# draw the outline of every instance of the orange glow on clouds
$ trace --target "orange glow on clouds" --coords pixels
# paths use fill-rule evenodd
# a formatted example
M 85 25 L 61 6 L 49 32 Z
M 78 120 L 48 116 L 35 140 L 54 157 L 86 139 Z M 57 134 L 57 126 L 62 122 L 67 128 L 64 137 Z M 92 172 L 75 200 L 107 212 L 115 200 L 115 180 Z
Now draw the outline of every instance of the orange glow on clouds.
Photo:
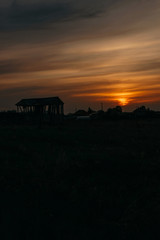
M 117 0 L 107 1 L 106 7 L 98 12 L 103 14 L 98 14 L 90 13 L 91 8 L 85 11 L 89 13 L 88 18 L 82 10 L 88 8 L 84 7 L 89 1 L 81 1 L 75 5 L 80 9 L 78 11 L 71 8 L 71 16 L 63 13 L 66 5 L 63 6 L 62 11 L 51 14 L 49 19 L 46 14 L 51 13 L 50 7 L 43 15 L 40 4 L 40 10 L 34 13 L 39 15 L 35 19 L 26 14 L 23 16 L 15 11 L 22 7 L 22 12 L 25 7 L 17 2 L 19 8 L 10 7 L 8 13 L 2 21 L 0 44 L 0 109 L 5 108 L 13 108 L 15 103 L 22 98 L 59 96 L 64 101 L 66 112 L 72 111 L 76 108 L 86 108 L 90 106 L 94 109 L 97 103 L 104 101 L 106 108 L 112 105 L 130 106 L 143 104 L 145 103 L 160 108 L 160 33 L 159 29 L 160 21 L 160 1 L 156 0 L 149 1 L 142 1 L 122 0 L 120 5 Z M 93 1 L 93 9 L 97 10 L 98 2 L 105 2 L 105 1 Z M 12 16 L 18 16 L 13 22 L 9 14 L 13 10 Z M 108 7 L 108 2 L 114 3 L 112 7 Z M 37 19 L 44 19 L 44 22 L 38 21 L 34 21 Z M 78 5 L 84 3 L 83 8 Z M 48 0 L 41 0 L 40 2 L 46 1 L 51 2 Z M 52 11 L 58 7 L 53 7 Z M 66 8 L 67 14 L 69 8 Z M 52 18 L 56 15 L 56 19 Z

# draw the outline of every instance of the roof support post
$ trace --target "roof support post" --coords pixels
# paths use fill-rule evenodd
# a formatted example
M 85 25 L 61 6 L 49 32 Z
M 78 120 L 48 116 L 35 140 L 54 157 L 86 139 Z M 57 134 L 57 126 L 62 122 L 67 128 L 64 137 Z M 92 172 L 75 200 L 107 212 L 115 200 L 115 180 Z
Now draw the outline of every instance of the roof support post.
M 63 104 L 61 106 L 61 114 L 64 115 L 64 111 Z

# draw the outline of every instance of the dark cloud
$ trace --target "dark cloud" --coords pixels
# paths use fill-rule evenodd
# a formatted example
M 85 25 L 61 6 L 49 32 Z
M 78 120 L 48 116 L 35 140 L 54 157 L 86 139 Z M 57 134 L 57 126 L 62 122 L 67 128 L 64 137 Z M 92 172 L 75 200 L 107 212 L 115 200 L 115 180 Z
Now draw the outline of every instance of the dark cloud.
M 30 95 L 44 88 L 41 86 L 25 86 L 25 87 L 14 85 L 16 86 L 11 85 L 11 87 L 7 86 L 1 90 L 0 91 L 1 98 L 3 96 L 14 96 L 23 94 L 22 95 L 24 96 L 29 94 Z
M 80 8 L 78 8 L 70 2 L 47 2 L 49 3 L 42 2 L 38 4 L 18 4 L 18 3 L 14 1 L 12 5 L 10 7 L 6 8 L 0 8 L 0 21 L 1 19 L 0 28 L 2 30 L 12 30 L 21 29 L 32 26 L 36 26 L 40 24 L 50 23 L 54 22 L 54 23 L 74 20 L 82 18 L 90 18 L 97 17 L 102 11 L 102 9 L 91 8 L 87 8 L 84 6 L 80 6 Z
M 12 60 L 8 60 L 0 61 L 0 74 L 5 74 L 20 73 L 24 73 L 38 71 L 49 70 L 53 69 L 53 65 L 52 67 L 48 64 L 41 60 L 35 59 L 18 59 L 14 59 Z
M 48 0 L 31 1 L 23 0 L 17 0 L 7 7 L 0 7 L 0 30 L 2 34 L 0 41 L 0 49 L 20 43 L 33 44 L 42 43 L 51 41 L 58 42 L 70 42 L 74 40 L 92 39 L 103 37 L 111 38 L 122 37 L 126 35 L 133 34 L 144 31 L 144 26 L 141 26 L 142 19 L 148 17 L 151 12 L 156 9 L 153 5 L 158 0 L 153 0 L 153 4 L 148 4 L 152 1 L 148 0 L 139 2 L 138 0 L 133 2 L 133 0 L 92 0 L 94 1 L 88 0 L 77 1 L 71 0 L 58 0 L 54 1 Z M 145 26 L 150 26 L 151 22 L 149 18 L 149 22 Z
M 108 12 L 115 6 L 119 3 L 119 0 L 98 0 L 100 1 L 94 0 L 83 0 L 79 2 L 75 2 L 74 0 L 58 0 L 52 1 L 48 0 L 36 1 L 29 1 L 25 0 L 23 1 L 13 0 L 5 6 L 4 4 L 0 4 L 0 30 L 20 30 L 25 28 L 36 27 L 34 28 L 40 27 L 44 24 L 49 23 L 56 23 L 75 20 L 83 18 L 94 18 L 99 16 L 103 13 Z M 125 4 L 126 0 L 121 0 L 121 6 Z M 131 3 L 131 0 L 126 1 Z

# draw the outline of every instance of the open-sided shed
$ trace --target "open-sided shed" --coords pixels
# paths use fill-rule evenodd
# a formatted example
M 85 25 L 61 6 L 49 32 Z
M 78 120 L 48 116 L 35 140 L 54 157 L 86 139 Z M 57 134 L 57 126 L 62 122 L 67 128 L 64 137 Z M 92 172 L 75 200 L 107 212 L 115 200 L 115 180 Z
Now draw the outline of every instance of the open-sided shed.
M 16 103 L 17 108 L 17 112 L 30 113 L 40 114 L 43 115 L 43 114 L 51 116 L 60 116 L 64 114 L 64 104 L 62 100 L 58 97 L 50 97 L 46 98 L 39 98 L 23 99 Z

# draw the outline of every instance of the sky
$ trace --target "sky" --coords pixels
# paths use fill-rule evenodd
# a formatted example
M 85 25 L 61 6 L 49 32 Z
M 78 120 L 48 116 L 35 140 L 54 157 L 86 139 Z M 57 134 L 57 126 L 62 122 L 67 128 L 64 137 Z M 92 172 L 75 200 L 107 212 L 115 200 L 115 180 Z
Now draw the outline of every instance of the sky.
M 73 112 L 77 109 L 88 109 L 88 107 L 97 110 L 101 108 L 102 102 L 105 110 L 110 107 L 121 105 L 123 109 L 129 111 L 143 105 L 155 110 L 160 110 L 160 33 L 159 29 L 160 23 L 160 0 L 82 0 L 80 1 L 72 0 L 2 0 L 0 2 L 0 110 L 14 109 L 16 102 L 23 98 L 46 97 L 59 96 L 65 104 L 65 113 Z

